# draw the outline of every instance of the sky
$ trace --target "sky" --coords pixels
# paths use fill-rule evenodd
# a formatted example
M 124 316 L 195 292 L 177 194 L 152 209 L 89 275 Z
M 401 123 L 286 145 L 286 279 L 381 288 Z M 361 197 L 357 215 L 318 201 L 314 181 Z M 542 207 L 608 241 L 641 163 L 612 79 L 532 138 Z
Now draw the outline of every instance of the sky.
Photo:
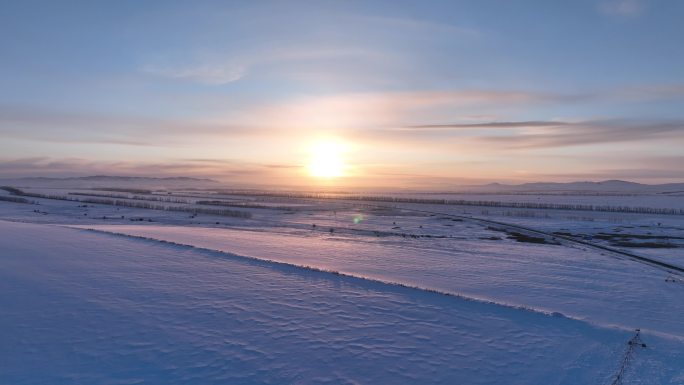
M 0 22 L 0 177 L 114 175 L 207 177 L 243 185 L 325 185 L 445 189 L 464 184 L 621 179 L 647 183 L 684 182 L 684 2 L 675 0 L 473 1 L 30 1 L 3 1 Z

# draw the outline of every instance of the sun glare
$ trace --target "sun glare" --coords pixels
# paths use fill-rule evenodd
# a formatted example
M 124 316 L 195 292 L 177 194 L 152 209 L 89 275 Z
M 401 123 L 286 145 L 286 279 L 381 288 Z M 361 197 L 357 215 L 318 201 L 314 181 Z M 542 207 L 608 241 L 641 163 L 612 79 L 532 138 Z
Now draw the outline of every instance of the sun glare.
M 329 140 L 314 143 L 310 149 L 310 156 L 308 166 L 309 174 L 314 177 L 323 178 L 336 178 L 344 175 L 344 170 L 345 166 L 343 160 L 344 145 L 341 142 Z

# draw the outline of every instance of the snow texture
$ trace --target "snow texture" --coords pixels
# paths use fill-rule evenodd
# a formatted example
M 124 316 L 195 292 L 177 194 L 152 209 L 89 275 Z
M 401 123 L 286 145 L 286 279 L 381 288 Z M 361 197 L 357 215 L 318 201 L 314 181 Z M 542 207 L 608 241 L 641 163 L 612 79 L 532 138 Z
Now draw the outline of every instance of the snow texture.
M 52 226 L 0 222 L 2 257 L 0 261 L 0 303 L 4 312 L 0 320 L 0 384 L 161 384 L 224 383 L 371 384 L 462 383 L 555 384 L 608 383 L 631 332 L 594 326 L 584 322 L 363 280 L 241 258 L 227 254 Z M 648 340 L 655 347 L 638 352 L 637 363 L 627 374 L 641 383 L 673 383 L 682 373 L 675 363 L 684 358 L 678 342 L 649 335 Z

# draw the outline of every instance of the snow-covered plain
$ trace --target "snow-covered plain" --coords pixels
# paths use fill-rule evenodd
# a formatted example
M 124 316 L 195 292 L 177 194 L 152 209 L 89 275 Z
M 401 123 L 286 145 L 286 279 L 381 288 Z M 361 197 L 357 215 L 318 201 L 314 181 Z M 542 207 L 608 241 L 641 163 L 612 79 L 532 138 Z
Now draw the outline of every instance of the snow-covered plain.
M 582 237 L 631 233 L 680 245 L 683 217 L 609 213 L 580 213 L 552 210 L 520 210 L 430 205 L 369 205 L 359 202 L 231 196 L 194 192 L 186 194 L 190 208 L 200 199 L 250 203 L 251 207 L 228 207 L 253 214 L 249 219 L 31 198 L 36 204 L 0 203 L 0 384 L 82 383 L 86 384 L 125 383 L 255 383 L 450 384 L 454 383 L 549 384 L 611 384 L 634 328 L 640 328 L 648 347 L 636 349 L 627 369 L 623 384 L 683 384 L 684 375 L 684 278 L 677 272 L 640 263 L 576 243 L 542 244 L 517 242 L 506 233 L 475 219 L 482 218 L 535 228 L 548 232 L 566 231 Z M 682 247 L 663 250 L 641 248 L 633 252 L 683 265 Z M 64 195 L 73 190 L 50 189 L 50 194 Z M 611 239 L 596 239 L 597 244 L 610 245 Z
M 532 193 L 522 194 L 509 194 L 497 193 L 481 194 L 460 193 L 456 194 L 402 194 L 401 196 L 432 199 L 462 200 L 471 201 L 486 201 L 509 202 L 532 203 L 573 204 L 605 206 L 645 207 L 674 209 L 684 209 L 684 196 L 673 194 L 626 194 L 622 195 L 606 194 L 584 195 L 568 193 L 558 194 L 536 194 Z
M 85 225 L 86 228 L 171 242 L 246 256 L 333 271 L 360 277 L 422 288 L 551 313 L 557 313 L 607 326 L 618 326 L 626 330 L 639 328 L 653 332 L 670 334 L 684 340 L 684 305 L 684 284 L 675 284 L 665 280 L 670 274 L 664 271 L 590 251 L 554 245 L 533 245 L 510 242 L 504 249 L 499 242 L 479 240 L 425 239 L 396 240 L 354 236 L 334 236 L 300 232 L 283 233 L 215 228 L 190 228 L 178 226 L 122 225 Z

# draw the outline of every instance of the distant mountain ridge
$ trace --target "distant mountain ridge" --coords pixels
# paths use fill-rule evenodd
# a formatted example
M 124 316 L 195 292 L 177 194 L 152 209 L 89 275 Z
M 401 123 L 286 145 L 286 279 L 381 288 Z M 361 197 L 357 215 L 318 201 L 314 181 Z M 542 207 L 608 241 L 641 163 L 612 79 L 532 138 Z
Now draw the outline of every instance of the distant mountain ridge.
M 205 178 L 181 177 L 159 177 L 125 176 L 95 175 L 94 176 L 74 177 L 40 177 L 6 178 L 0 179 L 0 184 L 5 185 L 32 187 L 68 187 L 87 188 L 110 187 L 130 187 L 155 188 L 207 187 L 214 186 L 220 184 L 216 180 Z
M 538 182 L 518 184 L 506 184 L 494 183 L 483 185 L 469 186 L 465 187 L 466 190 L 476 192 L 514 192 L 518 193 L 525 192 L 587 192 L 585 193 L 596 192 L 637 193 L 665 193 L 684 192 L 684 183 L 652 184 L 645 184 L 620 180 L 607 180 L 597 182 L 589 181 L 567 182 Z
M 219 183 L 212 179 L 204 178 L 182 177 L 150 177 L 128 176 L 93 175 L 95 176 L 73 177 L 64 177 L 60 178 L 54 177 L 34 177 L 12 178 L 4 178 L 0 180 L 33 180 L 52 181 L 75 180 L 96 180 L 100 181 L 111 180 L 115 181 L 128 180 L 143 181 L 141 180 L 158 181 L 198 181 L 215 183 Z
M 423 192 L 426 193 L 452 193 L 523 194 L 545 193 L 552 194 L 649 194 L 671 194 L 684 195 L 684 183 L 648 184 L 619 180 L 606 180 L 604 181 L 547 182 L 535 182 L 519 184 L 512 184 L 492 183 L 481 185 L 467 185 L 439 191 Z M 153 189 L 174 188 L 219 188 L 223 183 L 212 179 L 181 176 L 169 177 L 126 176 L 108 175 L 93 175 L 78 177 L 42 177 L 0 178 L 0 185 L 4 185 L 20 187 L 89 188 L 116 187 Z

